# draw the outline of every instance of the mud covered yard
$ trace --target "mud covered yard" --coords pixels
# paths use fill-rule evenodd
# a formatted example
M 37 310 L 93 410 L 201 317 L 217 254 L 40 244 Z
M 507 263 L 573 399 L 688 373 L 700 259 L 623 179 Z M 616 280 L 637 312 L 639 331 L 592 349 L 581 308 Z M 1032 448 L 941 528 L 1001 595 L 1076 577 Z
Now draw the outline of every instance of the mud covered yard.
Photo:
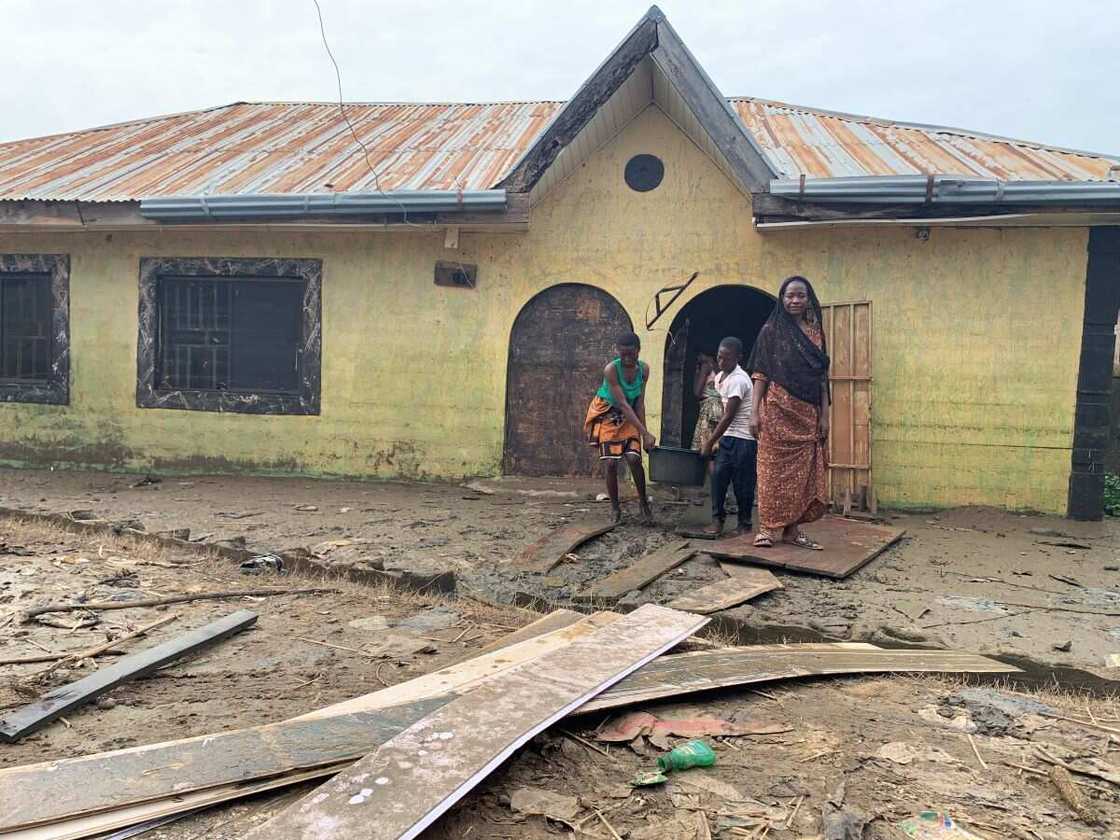
M 1118 773 L 1114 738 L 1102 730 L 1050 718 L 1053 713 L 1120 729 L 1120 710 L 1111 699 L 1061 692 L 1031 695 L 944 678 L 893 677 L 791 681 L 638 707 L 661 718 L 711 717 L 756 724 L 772 734 L 714 740 L 716 767 L 685 772 L 659 788 L 631 788 L 629 781 L 652 766 L 659 750 L 645 739 L 622 745 L 596 742 L 603 714 L 571 719 L 534 740 L 427 832 L 431 838 L 549 838 L 566 836 L 644 838 L 815 837 L 820 830 L 822 811 L 840 808 L 868 823 L 864 838 L 901 838 L 894 824 L 922 809 L 947 810 L 981 838 L 1117 838 L 1118 786 L 1099 776 Z M 3 658 L 82 649 L 173 612 L 177 620 L 126 646 L 132 651 L 239 608 L 259 613 L 258 626 L 143 680 L 121 686 L 100 703 L 80 710 L 15 744 L 0 745 L 0 765 L 5 767 L 282 720 L 447 665 L 537 617 L 525 610 L 290 576 L 240 574 L 235 564 L 181 550 L 157 548 L 127 536 L 98 535 L 0 519 L 0 618 Z M 80 596 L 124 600 L 177 593 L 275 586 L 279 588 L 329 587 L 336 591 L 173 605 L 165 608 L 55 614 L 51 623 L 18 623 L 17 610 Z M 213 808 L 153 829 L 143 836 L 168 840 L 234 840 L 312 788 L 308 785 Z M 3 711 L 28 701 L 29 694 L 89 673 L 89 664 L 36 677 L 47 664 L 4 666 L 0 702 Z M 1090 827 L 1075 817 L 1046 777 L 1046 755 L 1094 774 L 1076 777 L 1105 824 Z M 515 810 L 541 790 L 557 796 L 548 810 L 569 809 L 552 819 Z
M 140 475 L 0 469 L 0 507 L 64 515 L 72 512 L 110 522 L 138 523 L 149 532 L 189 529 L 190 539 L 204 543 L 232 540 L 261 552 L 307 550 L 324 566 L 412 571 L 418 574 L 454 573 L 459 591 L 488 602 L 568 604 L 588 582 L 606 575 L 676 537 L 672 528 L 686 517 L 703 516 L 706 508 L 655 488 L 658 529 L 628 524 L 580 548 L 578 554 L 545 576 L 517 572 L 512 563 L 524 546 L 563 524 L 605 517 L 605 505 L 593 501 L 602 488 L 597 482 L 507 479 L 472 483 L 468 486 L 217 476 L 166 477 L 152 482 Z M 1086 523 L 977 508 L 932 513 L 886 513 L 887 524 L 907 531 L 903 540 L 844 582 L 777 572 L 785 588 L 720 615 L 742 628 L 744 641 L 836 640 L 947 646 L 976 652 L 1018 655 L 1049 664 L 1090 669 L 1115 679 L 1111 656 L 1120 653 L 1120 522 Z M 720 574 L 714 561 L 702 553 L 629 601 L 664 603 Z

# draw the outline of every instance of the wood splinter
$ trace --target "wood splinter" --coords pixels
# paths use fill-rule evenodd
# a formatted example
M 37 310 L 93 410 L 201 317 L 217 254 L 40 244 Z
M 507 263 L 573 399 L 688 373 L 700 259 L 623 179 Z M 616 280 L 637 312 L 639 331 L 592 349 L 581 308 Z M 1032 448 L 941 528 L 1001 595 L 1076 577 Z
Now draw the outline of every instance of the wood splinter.
M 1089 825 L 1100 825 L 1100 816 L 1084 794 L 1077 788 L 1070 774 L 1063 766 L 1053 765 L 1049 769 L 1048 776 L 1063 799 L 1080 820 Z

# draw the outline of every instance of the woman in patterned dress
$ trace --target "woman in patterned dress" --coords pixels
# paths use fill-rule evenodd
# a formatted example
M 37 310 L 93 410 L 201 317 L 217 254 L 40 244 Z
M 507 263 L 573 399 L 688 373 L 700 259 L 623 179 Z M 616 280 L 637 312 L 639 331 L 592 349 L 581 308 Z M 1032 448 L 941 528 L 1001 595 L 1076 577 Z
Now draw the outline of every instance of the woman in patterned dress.
M 758 442 L 757 467 L 757 492 L 760 528 L 753 545 L 770 548 L 775 540 L 817 550 L 822 547 L 799 529 L 799 525 L 819 520 L 827 508 L 827 478 L 829 417 L 828 358 L 822 327 L 822 311 L 812 286 L 805 277 L 795 276 L 783 281 L 775 309 L 757 337 L 748 365 L 754 383 L 751 430 Z

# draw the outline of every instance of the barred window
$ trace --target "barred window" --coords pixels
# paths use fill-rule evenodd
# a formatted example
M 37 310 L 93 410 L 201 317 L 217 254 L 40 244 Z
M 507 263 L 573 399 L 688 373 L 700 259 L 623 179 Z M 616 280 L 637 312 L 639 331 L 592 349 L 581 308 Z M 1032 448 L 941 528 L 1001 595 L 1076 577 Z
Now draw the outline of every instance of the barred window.
M 50 275 L 45 274 L 0 274 L 0 378 L 10 382 L 44 382 L 50 377 L 52 357 L 52 325 Z
M 311 259 L 187 257 L 145 257 L 140 259 L 140 302 L 138 343 L 137 405 L 148 408 L 268 414 L 318 414 L 320 409 L 321 309 L 321 261 Z

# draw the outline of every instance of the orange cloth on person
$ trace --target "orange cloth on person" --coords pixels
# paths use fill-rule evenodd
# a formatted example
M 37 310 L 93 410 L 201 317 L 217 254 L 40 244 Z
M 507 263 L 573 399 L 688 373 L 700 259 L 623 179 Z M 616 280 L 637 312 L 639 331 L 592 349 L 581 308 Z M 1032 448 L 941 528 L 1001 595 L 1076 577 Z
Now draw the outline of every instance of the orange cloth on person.
M 601 460 L 618 459 L 631 452 L 640 454 L 642 450 L 640 433 L 636 425 L 629 421 L 620 409 L 612 405 L 600 396 L 596 395 L 589 406 L 585 420 L 584 429 L 588 443 L 599 448 Z
M 770 382 L 763 400 L 762 420 L 757 453 L 757 501 L 761 528 L 776 533 L 787 526 L 816 521 L 826 512 L 828 506 L 827 485 L 828 447 L 819 434 L 819 406 L 798 399 L 776 382 Z M 815 329 L 807 335 L 820 348 L 822 340 L 821 330 Z M 755 382 L 768 382 L 767 377 L 753 373 Z

